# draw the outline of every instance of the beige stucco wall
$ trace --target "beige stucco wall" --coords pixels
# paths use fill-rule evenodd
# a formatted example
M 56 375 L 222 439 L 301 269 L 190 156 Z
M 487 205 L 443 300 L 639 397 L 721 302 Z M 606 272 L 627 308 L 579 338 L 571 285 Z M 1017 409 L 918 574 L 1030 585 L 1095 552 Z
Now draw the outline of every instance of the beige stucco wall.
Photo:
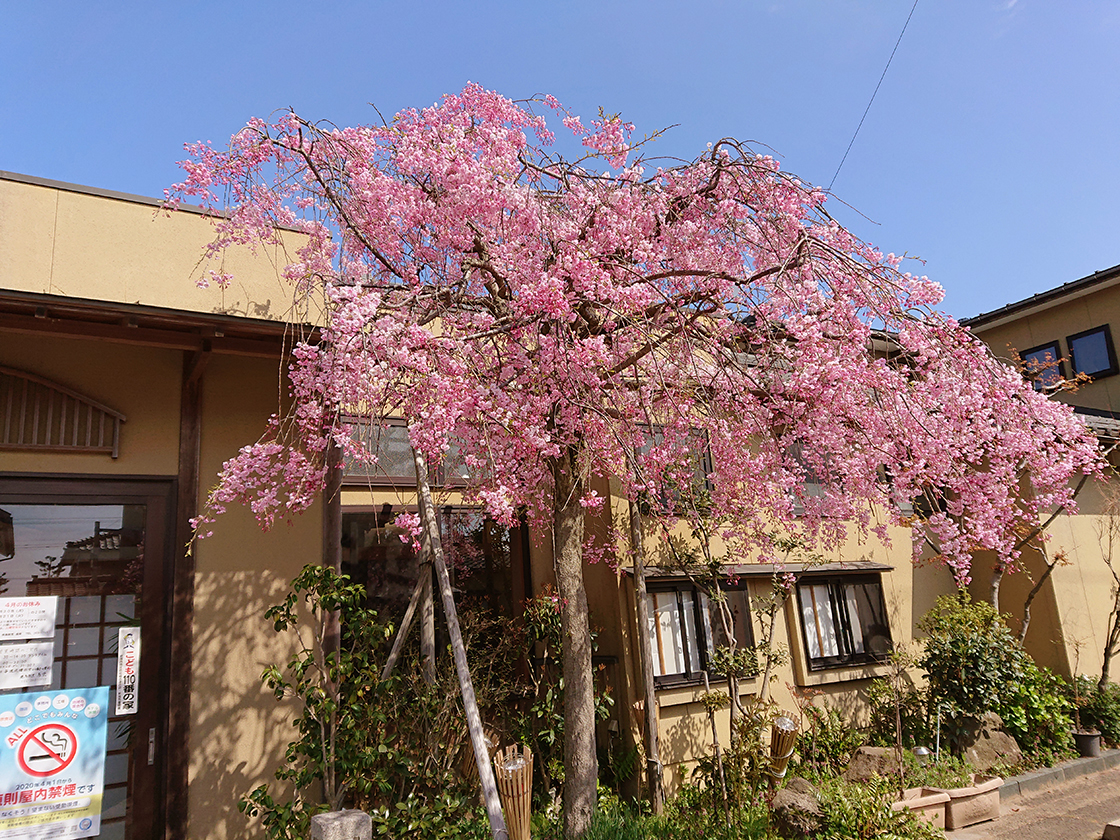
M 0 453 L 0 469 L 6 472 L 90 473 L 110 475 L 144 475 L 175 476 L 178 470 L 180 375 L 183 357 L 179 351 L 135 347 L 98 341 L 0 333 L 0 365 L 22 370 L 54 381 L 126 415 L 121 429 L 119 458 L 115 459 L 103 454 L 11 451 Z
M 142 200 L 127 200 L 68 189 L 0 178 L 0 288 L 128 304 L 136 303 L 199 312 L 248 315 L 256 318 L 284 320 L 291 315 L 292 290 L 279 275 L 297 238 L 291 234 L 286 250 L 275 246 L 260 246 L 255 254 L 244 248 L 229 250 L 218 263 L 203 261 L 204 248 L 215 238 L 210 221 L 188 210 L 169 214 Z M 209 267 L 236 277 L 229 289 L 200 289 L 195 282 L 205 277 Z
M 277 635 L 264 617 L 265 609 L 283 599 L 289 582 L 306 563 L 319 562 L 322 556 L 322 509 L 318 505 L 287 524 L 277 525 L 271 532 L 263 533 L 245 507 L 232 509 L 214 524 L 213 536 L 196 544 L 193 676 L 190 759 L 190 837 L 211 840 L 251 836 L 247 822 L 235 807 L 239 797 L 259 784 L 271 781 L 287 743 L 295 734 L 290 724 L 295 712 L 293 705 L 278 703 L 258 680 L 266 664 L 283 664 L 293 651 L 292 638 Z M 278 406 L 276 361 L 215 357 L 205 371 L 202 390 L 201 493 L 212 484 L 224 460 L 262 433 L 266 419 Z

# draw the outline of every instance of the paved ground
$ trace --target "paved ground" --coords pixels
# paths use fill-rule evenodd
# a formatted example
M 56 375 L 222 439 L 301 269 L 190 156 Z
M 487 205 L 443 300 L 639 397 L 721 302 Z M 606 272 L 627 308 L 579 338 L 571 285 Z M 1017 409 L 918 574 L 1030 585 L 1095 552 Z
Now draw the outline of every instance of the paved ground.
M 997 820 L 946 833 L 947 840 L 1090 840 L 1101 837 L 1105 824 L 1120 817 L 1120 766 L 1082 776 L 1069 780 L 1055 779 L 1052 784 L 1041 785 L 1021 795 L 1003 799 L 1001 803 L 1002 816 Z

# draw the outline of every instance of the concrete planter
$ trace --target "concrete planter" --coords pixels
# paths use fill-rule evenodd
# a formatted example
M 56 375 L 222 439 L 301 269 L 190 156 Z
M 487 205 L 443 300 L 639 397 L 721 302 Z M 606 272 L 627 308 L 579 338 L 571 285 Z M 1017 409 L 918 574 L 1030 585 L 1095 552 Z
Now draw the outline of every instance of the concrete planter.
M 951 798 L 945 791 L 928 788 L 911 788 L 903 791 L 903 798 L 892 803 L 892 810 L 898 811 L 906 809 L 914 812 L 919 818 L 939 829 L 944 829 L 946 825 L 946 807 Z
M 1000 789 L 1004 780 L 999 777 L 990 777 L 974 774 L 972 786 L 943 790 L 949 797 L 949 801 L 946 805 L 945 829 L 952 830 L 962 828 L 973 824 L 998 818 L 1000 814 Z

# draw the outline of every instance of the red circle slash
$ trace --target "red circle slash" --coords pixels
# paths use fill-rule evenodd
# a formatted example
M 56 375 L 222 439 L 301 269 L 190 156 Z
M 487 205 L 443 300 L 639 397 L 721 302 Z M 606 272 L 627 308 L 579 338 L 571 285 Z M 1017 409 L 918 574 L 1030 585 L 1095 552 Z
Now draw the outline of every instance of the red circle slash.
M 76 734 L 67 727 L 57 723 L 49 723 L 36 728 L 24 738 L 18 749 L 17 760 L 20 769 L 31 776 L 43 778 L 54 775 L 62 771 L 72 762 L 78 751 L 78 740 Z

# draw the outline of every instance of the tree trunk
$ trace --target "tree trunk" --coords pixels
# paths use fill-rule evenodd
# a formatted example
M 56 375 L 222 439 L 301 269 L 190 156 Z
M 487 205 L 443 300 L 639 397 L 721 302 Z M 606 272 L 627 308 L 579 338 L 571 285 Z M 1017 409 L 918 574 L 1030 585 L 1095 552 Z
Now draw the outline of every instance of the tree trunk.
M 423 588 L 423 579 L 417 581 L 399 628 L 381 674 L 381 679 L 386 680 L 391 675 L 408 636 L 409 631 L 420 601 Z
M 1005 572 L 1005 567 L 1003 563 L 997 563 L 993 570 L 989 591 L 989 602 L 995 610 L 998 615 L 999 612 L 999 591 L 1001 582 Z
M 1101 672 L 1097 685 L 1099 691 L 1104 691 L 1110 681 L 1110 669 L 1111 661 L 1117 650 L 1117 646 L 1120 641 L 1120 589 L 1114 593 L 1114 606 L 1109 618 L 1109 628 L 1103 651 Z
M 553 510 L 554 560 L 558 591 L 561 600 L 562 646 L 562 670 L 564 681 L 564 770 L 563 805 L 564 835 L 567 840 L 576 840 L 588 830 L 596 803 L 597 785 L 597 758 L 595 748 L 594 696 L 589 616 L 583 573 L 582 548 L 584 533 L 584 509 L 580 502 L 582 485 L 578 472 L 576 447 L 568 447 L 553 462 L 554 486 Z
M 422 527 L 426 533 L 433 563 L 438 582 L 471 740 L 475 755 L 484 802 L 494 840 L 510 840 L 503 816 L 477 702 L 468 665 L 449 577 L 444 559 L 436 511 L 432 500 L 425 459 L 418 450 L 413 450 Z
M 338 684 L 331 678 L 327 661 L 331 656 L 338 657 L 341 646 L 341 618 L 338 609 L 323 614 L 322 643 L 323 668 L 325 688 L 333 703 L 329 719 L 323 722 L 325 729 L 323 741 L 325 774 L 323 779 L 324 799 L 336 810 L 340 807 L 344 791 L 339 788 L 335 768 L 339 690 Z M 342 509 L 341 505 L 342 469 L 343 460 L 341 450 L 332 440 L 328 445 L 326 453 L 326 477 L 323 495 L 324 504 L 323 537 L 323 566 L 331 569 L 337 574 L 341 574 Z
M 659 755 L 659 715 L 657 705 L 651 642 L 649 627 L 650 619 L 645 576 L 643 527 L 638 503 L 632 498 L 629 503 L 630 523 L 630 533 L 634 554 L 633 559 L 639 654 L 644 692 L 645 746 L 650 801 L 654 815 L 662 813 L 664 801 L 662 771 Z

